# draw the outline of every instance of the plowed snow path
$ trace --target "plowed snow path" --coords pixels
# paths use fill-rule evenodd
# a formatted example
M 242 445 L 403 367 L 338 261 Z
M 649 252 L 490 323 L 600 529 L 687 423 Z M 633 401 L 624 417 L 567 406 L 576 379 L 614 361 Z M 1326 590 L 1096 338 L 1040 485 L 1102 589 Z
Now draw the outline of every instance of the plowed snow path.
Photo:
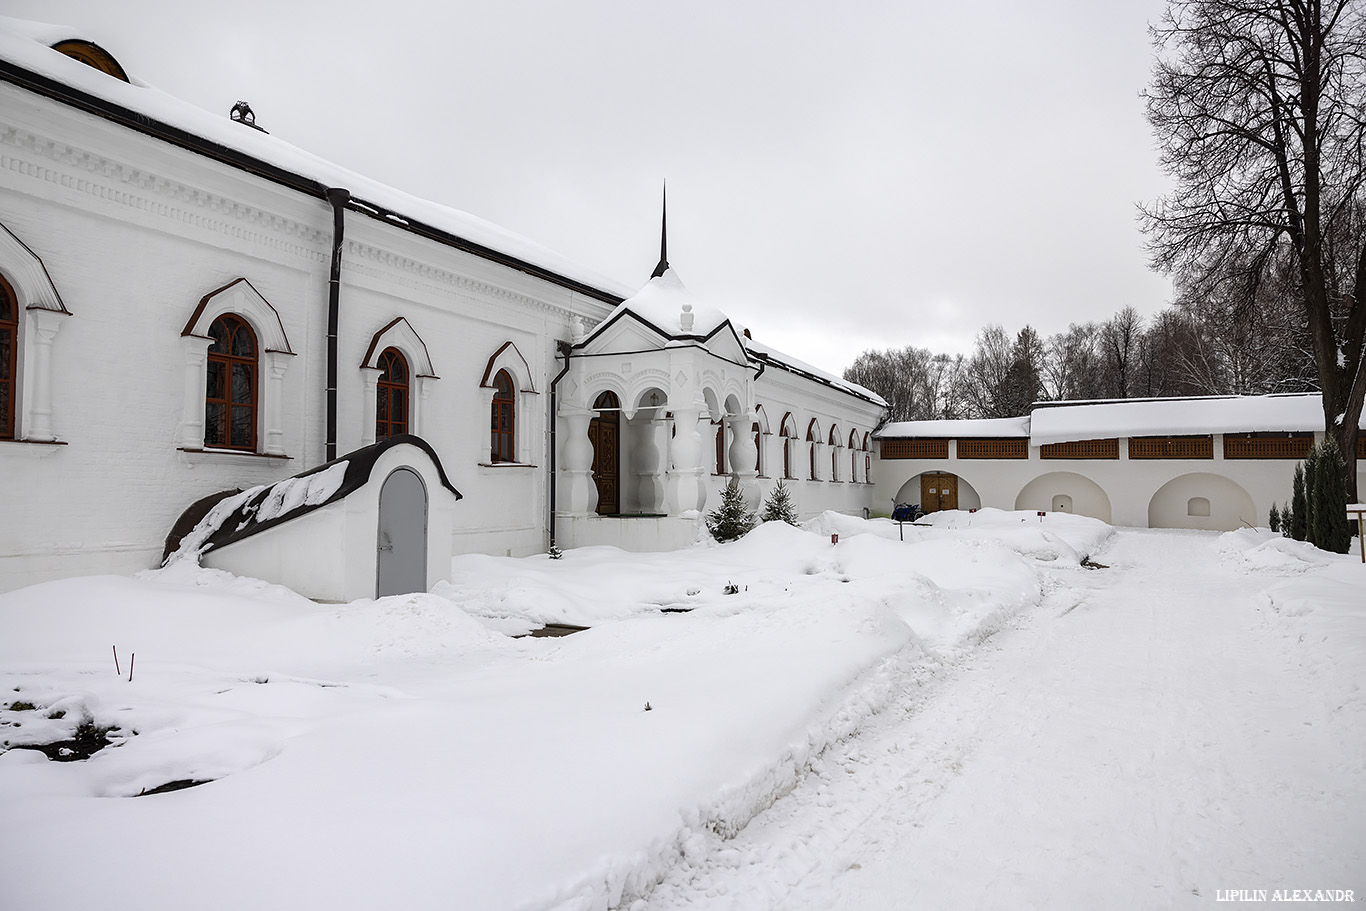
M 1058 570 L 1043 605 L 957 661 L 924 666 L 908 675 L 903 696 L 855 737 L 827 751 L 807 778 L 730 840 L 698 833 L 684 859 L 636 911 L 684 908 L 808 911 L 819 909 L 1152 908 L 1206 907 L 1225 889 L 1355 889 L 1358 902 L 1366 899 L 1366 791 L 1360 730 L 1336 730 L 1308 667 L 1314 653 L 1287 635 L 1259 592 L 1276 579 L 1230 567 L 1215 552 L 1213 534 L 1123 531 L 1100 558 L 1110 570 Z

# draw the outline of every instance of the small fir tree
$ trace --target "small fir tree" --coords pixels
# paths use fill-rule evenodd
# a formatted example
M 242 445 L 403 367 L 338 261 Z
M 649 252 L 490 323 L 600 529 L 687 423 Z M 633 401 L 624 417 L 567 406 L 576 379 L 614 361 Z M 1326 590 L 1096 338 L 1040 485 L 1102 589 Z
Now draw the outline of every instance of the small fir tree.
M 1281 516 L 1278 506 L 1273 502 L 1270 508 L 1269 517 L 1269 528 L 1274 533 L 1279 533 L 1281 525 Z
M 1304 498 L 1305 535 L 1303 539 L 1315 544 L 1314 531 L 1314 494 L 1318 464 L 1319 450 L 1316 444 L 1310 451 L 1304 462 Z
M 1311 514 L 1312 540 L 1319 548 L 1336 553 L 1347 553 L 1351 543 L 1351 537 L 1346 516 L 1347 494 L 1345 479 L 1345 463 L 1335 440 L 1327 435 L 1318 448 L 1315 469 L 1315 480 L 1311 501 Z
M 1290 505 L 1290 537 L 1298 541 L 1306 541 L 1307 533 L 1307 515 L 1308 511 L 1305 480 L 1304 463 L 1298 463 L 1295 468 L 1292 486 L 1292 499 Z
M 760 517 L 761 522 L 782 521 L 794 526 L 798 524 L 798 520 L 795 506 L 792 501 L 790 489 L 785 486 L 784 482 L 780 479 L 765 500 Z
M 1291 510 L 1291 504 L 1288 502 L 1282 505 L 1281 514 L 1281 533 L 1284 537 L 1291 538 L 1291 529 L 1293 522 L 1293 516 Z
M 736 480 L 733 476 L 721 494 L 721 501 L 717 509 L 709 513 L 706 518 L 707 529 L 717 541 L 722 543 L 738 539 L 753 529 L 757 522 L 755 513 L 747 509 L 743 495 Z

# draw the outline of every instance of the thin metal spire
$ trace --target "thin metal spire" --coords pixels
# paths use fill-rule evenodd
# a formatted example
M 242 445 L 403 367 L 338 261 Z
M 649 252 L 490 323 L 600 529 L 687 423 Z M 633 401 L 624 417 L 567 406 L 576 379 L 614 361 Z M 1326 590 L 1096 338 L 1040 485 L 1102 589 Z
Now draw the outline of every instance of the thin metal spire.
M 662 197 L 661 251 L 660 259 L 650 278 L 661 277 L 670 267 L 667 258 L 667 182 L 665 182 Z

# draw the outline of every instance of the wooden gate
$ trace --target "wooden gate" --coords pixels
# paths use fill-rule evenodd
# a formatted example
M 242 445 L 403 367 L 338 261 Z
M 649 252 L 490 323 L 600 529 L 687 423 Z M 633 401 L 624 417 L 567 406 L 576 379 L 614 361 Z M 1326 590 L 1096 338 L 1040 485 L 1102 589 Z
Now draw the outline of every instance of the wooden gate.
M 921 509 L 927 513 L 944 510 L 954 510 L 958 508 L 958 478 L 952 474 L 927 474 L 921 474 Z
M 598 413 L 589 423 L 589 437 L 593 448 L 592 473 L 598 493 L 597 513 L 601 515 L 616 515 L 620 513 L 619 489 L 620 485 L 619 448 L 620 415 L 618 398 L 610 391 L 599 395 L 593 404 Z
M 418 473 L 408 468 L 398 468 L 388 476 L 381 487 L 378 512 L 376 597 L 427 591 L 426 567 L 427 551 L 427 491 Z

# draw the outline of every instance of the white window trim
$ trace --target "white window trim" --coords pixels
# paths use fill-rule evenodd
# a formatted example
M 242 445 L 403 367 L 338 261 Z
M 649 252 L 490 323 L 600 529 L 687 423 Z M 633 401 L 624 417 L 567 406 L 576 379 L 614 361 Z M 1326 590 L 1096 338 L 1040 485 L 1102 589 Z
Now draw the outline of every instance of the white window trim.
M 249 324 L 257 336 L 258 350 L 256 454 L 284 457 L 283 404 L 284 379 L 290 360 L 294 356 L 277 311 L 245 278 L 240 278 L 202 297 L 181 333 L 185 360 L 185 382 L 183 412 L 179 437 L 181 449 L 191 452 L 207 451 L 204 443 L 207 377 L 207 352 L 213 341 L 208 334 L 213 321 L 226 314 L 238 315 Z M 225 453 L 238 451 L 223 449 Z
M 53 427 L 53 359 L 54 341 L 66 318 L 71 316 L 40 258 L 4 225 L 0 223 L 0 267 L 16 295 L 17 316 L 16 363 L 13 389 L 15 428 L 14 439 L 3 442 L 30 443 L 59 443 Z
M 410 369 L 408 433 L 421 437 L 425 423 L 426 402 L 430 395 L 433 383 L 438 379 L 425 342 L 404 317 L 396 317 L 374 334 L 360 367 L 362 390 L 362 447 L 376 443 L 377 382 L 382 371 L 378 365 L 379 359 L 385 350 L 394 348 L 404 355 Z
M 499 372 L 504 370 L 512 377 L 514 388 L 514 462 L 493 462 L 491 432 L 480 445 L 481 460 L 479 464 L 487 466 L 527 466 L 533 463 L 531 444 L 533 434 L 532 417 L 540 411 L 533 407 L 537 394 L 529 365 L 514 343 L 508 340 L 489 359 L 480 383 L 481 408 L 487 424 L 491 418 L 493 398 L 496 390 L 492 383 Z

